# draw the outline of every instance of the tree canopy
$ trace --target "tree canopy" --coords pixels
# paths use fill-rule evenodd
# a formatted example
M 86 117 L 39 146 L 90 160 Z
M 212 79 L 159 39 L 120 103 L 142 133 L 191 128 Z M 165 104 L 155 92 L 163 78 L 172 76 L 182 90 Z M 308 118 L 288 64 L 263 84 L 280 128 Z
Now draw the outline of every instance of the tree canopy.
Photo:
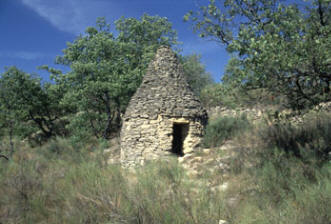
M 165 18 L 157 16 L 150 16 L 145 14 L 140 19 L 123 17 L 115 22 L 114 32 L 104 18 L 99 18 L 95 26 L 87 28 L 84 34 L 79 35 L 73 42 L 68 43 L 61 56 L 56 57 L 56 63 L 69 67 L 69 72 L 64 73 L 60 70 L 51 68 L 46 65 L 39 67 L 48 71 L 51 75 L 52 82 L 42 82 L 37 74 L 31 75 L 15 67 L 10 67 L 0 77 L 0 134 L 5 135 L 34 138 L 41 142 L 55 136 L 71 136 L 75 142 L 85 142 L 93 137 L 107 139 L 117 134 L 121 125 L 121 118 L 131 97 L 139 86 L 146 71 L 147 66 L 158 48 L 162 45 L 170 46 L 176 50 L 183 65 L 185 75 L 194 92 L 199 95 L 203 87 L 212 82 L 210 75 L 202 64 L 199 55 L 180 56 L 177 40 L 177 35 L 170 22 Z
M 193 22 L 195 31 L 199 33 L 201 37 L 215 40 L 227 46 L 227 51 L 235 55 L 232 64 L 237 66 L 225 77 L 229 81 L 233 81 L 247 88 L 265 88 L 276 94 L 285 94 L 288 99 L 289 106 L 298 109 L 317 104 L 320 102 L 330 100 L 331 58 L 331 2 L 327 0 L 316 0 L 299 3 L 288 3 L 276 0 L 272 1 L 266 0 L 230 0 L 222 1 L 210 0 L 208 6 L 203 6 L 196 12 L 191 11 L 183 18 Z
M 28 137 L 34 131 L 38 130 L 42 138 L 49 138 L 55 134 L 61 134 L 59 125 L 62 125 L 58 121 L 63 114 L 63 110 L 59 106 L 59 101 L 61 96 L 53 86 L 48 84 L 42 84 L 40 79 L 24 72 L 14 67 L 9 67 L 6 72 L 2 74 L 0 81 L 0 117 L 1 123 L 8 131 L 11 136 L 15 131 L 15 133 L 24 137 Z
M 123 17 L 115 22 L 117 32 L 117 36 L 112 33 L 109 24 L 107 24 L 104 18 L 99 18 L 95 27 L 88 27 L 84 35 L 79 36 L 73 43 L 68 43 L 67 48 L 63 50 L 64 55 L 57 58 L 57 63 L 70 66 L 71 71 L 65 75 L 57 74 L 56 81 L 62 85 L 66 92 L 61 102 L 66 105 L 71 106 L 73 112 L 71 122 L 69 126 L 73 131 L 78 128 L 77 133 L 83 134 L 92 132 L 96 137 L 109 138 L 112 133 L 117 132 L 120 127 L 121 121 L 121 115 L 125 110 L 130 98 L 140 84 L 147 65 L 160 45 L 167 45 L 172 46 L 176 44 L 176 32 L 172 29 L 171 24 L 167 19 L 156 16 L 143 15 L 140 19 L 130 18 L 127 19 Z
M 184 72 L 186 79 L 194 93 L 198 96 L 200 96 L 202 89 L 206 87 L 208 85 L 213 83 L 214 82 L 210 73 L 206 72 L 205 66 L 201 63 L 201 55 L 193 54 L 192 55 L 188 55 L 180 57 L 180 60 L 183 66 Z

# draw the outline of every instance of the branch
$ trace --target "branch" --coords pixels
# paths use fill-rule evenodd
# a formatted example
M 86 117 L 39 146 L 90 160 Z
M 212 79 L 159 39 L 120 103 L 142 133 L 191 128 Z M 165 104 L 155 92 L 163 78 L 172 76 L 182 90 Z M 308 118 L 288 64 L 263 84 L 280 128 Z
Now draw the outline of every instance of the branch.
M 318 11 L 320 22 L 321 25 L 324 26 L 326 25 L 325 21 L 323 20 L 324 14 L 322 7 L 322 2 L 319 0 L 318 3 Z
M 295 83 L 298 88 L 298 92 L 301 96 L 314 104 L 316 104 L 316 101 L 311 98 L 304 93 L 301 86 L 299 82 L 299 81 L 298 77 L 295 82 Z
M 8 162 L 9 158 L 7 156 L 0 154 L 0 158 L 5 158 Z
M 35 118 L 32 113 L 33 112 L 29 111 L 29 115 L 31 119 L 32 120 L 36 123 L 44 134 L 48 137 L 49 137 L 53 134 L 51 132 L 46 130 L 43 126 L 43 122 L 41 121 L 45 120 L 44 118 L 40 119 L 41 118 Z

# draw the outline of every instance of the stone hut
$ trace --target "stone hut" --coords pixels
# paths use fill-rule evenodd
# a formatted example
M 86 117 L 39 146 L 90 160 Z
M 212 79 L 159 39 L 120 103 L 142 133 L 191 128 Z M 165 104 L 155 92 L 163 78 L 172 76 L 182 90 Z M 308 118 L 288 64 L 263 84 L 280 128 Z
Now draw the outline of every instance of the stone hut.
M 162 46 L 157 52 L 153 61 L 150 63 L 141 85 L 131 100 L 123 118 L 123 124 L 121 132 L 121 162 L 123 167 L 130 167 L 136 165 L 143 165 L 145 160 L 151 160 L 170 155 L 182 156 L 191 152 L 199 145 L 207 119 L 207 112 L 202 106 L 199 100 L 191 90 L 183 74 L 183 69 L 178 60 L 174 52 L 168 47 Z

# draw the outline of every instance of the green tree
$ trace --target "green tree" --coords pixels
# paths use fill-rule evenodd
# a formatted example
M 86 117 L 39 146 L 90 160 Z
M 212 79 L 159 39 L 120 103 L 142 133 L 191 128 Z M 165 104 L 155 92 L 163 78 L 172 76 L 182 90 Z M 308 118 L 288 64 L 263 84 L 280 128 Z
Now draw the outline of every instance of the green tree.
M 210 73 L 206 72 L 205 66 L 201 63 L 201 56 L 196 54 L 191 54 L 193 55 L 189 55 L 180 57 L 180 60 L 183 65 L 184 73 L 185 76 L 191 88 L 196 95 L 200 97 L 201 92 L 204 87 L 213 83 L 213 80 Z
M 119 33 L 116 39 L 118 42 L 129 44 L 131 47 L 130 51 L 131 55 L 130 59 L 131 69 L 139 73 L 140 73 L 141 78 L 144 74 L 144 72 L 150 61 L 153 57 L 156 51 L 161 45 L 174 46 L 178 45 L 177 38 L 177 32 L 172 28 L 172 24 L 169 22 L 167 18 L 163 18 L 158 16 L 151 16 L 144 14 L 140 19 L 132 18 L 128 18 L 122 17 L 115 22 L 116 29 Z
M 1 134 L 0 136 L 4 136 L 8 135 L 9 137 L 11 153 L 15 152 L 14 151 L 14 147 L 13 138 L 16 132 L 16 128 L 18 123 L 18 116 L 21 115 L 17 113 L 18 109 L 16 104 L 11 95 L 11 91 L 9 91 L 9 84 L 7 80 L 4 79 L 6 78 L 3 73 L 1 76 L 0 83 L 0 128 Z
M 214 83 L 203 88 L 200 95 L 200 99 L 204 106 L 208 108 L 211 107 L 220 106 L 224 106 L 228 104 L 225 102 L 224 101 L 224 88 L 221 84 L 217 83 Z
M 62 110 L 58 107 L 61 96 L 52 85 L 48 84 L 42 85 L 41 80 L 30 75 L 14 67 L 10 67 L 1 75 L 0 84 L 0 118 L 3 128 L 7 129 L 9 135 L 11 139 L 14 135 L 16 136 L 27 137 L 33 133 L 40 131 L 43 138 L 49 138 L 59 133 L 60 127 L 58 121 L 62 115 Z
M 236 72 L 228 73 L 227 80 L 231 79 L 247 88 L 266 88 L 273 93 L 286 95 L 290 107 L 298 109 L 317 104 L 322 101 L 330 100 L 331 58 L 331 2 L 327 0 L 314 0 L 302 3 L 301 5 L 293 3 L 285 3 L 281 1 L 259 0 L 230 0 L 220 1 L 210 0 L 208 6 L 203 6 L 196 12 L 191 12 L 185 15 L 184 19 L 193 21 L 195 31 L 199 32 L 201 37 L 215 40 L 226 45 L 228 51 L 237 55 Z
M 67 48 L 63 50 L 64 55 L 56 59 L 58 63 L 70 66 L 71 71 L 66 74 L 61 74 L 56 71 L 53 71 L 57 83 L 62 86 L 66 91 L 65 95 L 61 103 L 68 106 L 74 112 L 70 118 L 71 122 L 69 126 L 73 132 L 80 139 L 88 136 L 92 132 L 96 137 L 108 139 L 112 133 L 117 132 L 121 124 L 121 115 L 125 110 L 130 98 L 134 93 L 140 84 L 148 64 L 157 49 L 160 45 L 172 45 L 176 44 L 176 32 L 171 29 L 171 24 L 163 17 L 143 15 L 140 20 L 132 18 L 125 19 L 123 17 L 115 23 L 118 33 L 117 37 L 111 32 L 110 27 L 103 18 L 98 19 L 96 27 L 89 27 L 84 35 L 79 36 L 73 43 L 68 43 Z

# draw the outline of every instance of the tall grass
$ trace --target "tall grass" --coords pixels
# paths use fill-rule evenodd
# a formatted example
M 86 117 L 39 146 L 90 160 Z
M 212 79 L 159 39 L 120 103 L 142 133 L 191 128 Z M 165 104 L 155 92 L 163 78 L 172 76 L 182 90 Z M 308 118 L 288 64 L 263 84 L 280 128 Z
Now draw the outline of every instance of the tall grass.
M 262 140 L 267 143 L 269 147 L 275 146 L 280 149 L 282 149 L 287 153 L 294 154 L 294 155 L 303 159 L 306 159 L 314 157 L 322 162 L 326 161 L 331 158 L 329 158 L 329 153 L 331 153 L 331 114 L 320 113 L 317 115 L 308 115 L 302 122 L 297 124 L 286 121 L 281 121 L 277 122 L 270 126 L 261 130 L 259 134 Z
M 235 209 L 235 213 L 231 216 L 230 223 L 266 223 L 270 224 L 305 223 L 323 224 L 330 223 L 331 219 L 331 215 L 329 211 L 331 204 L 331 166 L 327 163 L 319 167 L 315 167 L 305 164 L 299 159 L 293 156 L 288 157 L 287 155 L 280 153 L 280 154 L 269 157 L 267 161 L 263 161 L 259 165 L 243 171 L 236 177 L 236 182 L 231 183 L 230 187 L 233 194 L 237 195 L 240 201 Z
M 279 122 L 270 126 L 266 125 L 257 127 L 249 133 L 236 139 L 237 145 L 237 157 L 233 158 L 232 169 L 237 171 L 233 173 L 234 177 L 230 185 L 231 192 L 237 196 L 241 200 L 230 219 L 232 223 L 308 223 L 320 224 L 331 223 L 331 213 L 329 212 L 331 205 L 331 164 L 327 154 L 330 152 L 330 115 L 322 114 L 318 116 L 308 116 L 300 123 L 294 124 L 290 124 L 286 122 Z M 241 165 L 246 163 L 246 167 Z
M 72 151 L 70 144 L 63 144 L 64 140 L 60 140 L 57 147 L 54 142 L 39 149 L 17 150 L 11 161 L 0 164 L 0 223 L 144 223 L 215 223 L 226 214 L 219 211 L 224 211 L 224 201 L 220 195 L 203 188 L 197 189 L 194 184 L 186 175 L 182 168 L 174 161 L 150 163 L 133 173 L 114 165 L 107 165 L 103 163 L 102 155 L 83 156 L 81 151 Z M 59 155 L 57 150 L 41 154 L 41 150 L 58 148 L 63 147 Z M 49 153 L 59 156 L 50 156 Z
M 275 126 L 260 126 L 252 127 L 250 132 L 245 132 L 247 123 L 245 119 L 237 121 L 233 120 L 227 124 L 214 129 L 223 132 L 230 131 L 220 137 L 223 141 L 230 138 L 235 138 L 238 153 L 231 164 L 231 170 L 236 171 L 229 174 L 228 182 L 229 186 L 227 192 L 220 192 L 210 189 L 207 184 L 212 179 L 223 181 L 222 173 L 216 172 L 199 178 L 189 177 L 176 160 L 149 162 L 143 167 L 137 168 L 134 173 L 115 165 L 106 165 L 107 160 L 98 144 L 90 144 L 83 148 L 75 146 L 70 140 L 56 139 L 41 147 L 31 148 L 21 142 L 14 143 L 16 150 L 9 161 L 0 160 L 0 223 L 121 223 L 125 224 L 182 223 L 217 223 L 221 219 L 226 220 L 230 223 L 249 224 L 261 223 L 270 224 L 304 223 L 325 224 L 331 222 L 331 164 L 327 158 L 319 159 L 320 153 L 302 153 L 302 149 L 314 152 L 328 152 L 328 118 L 320 116 L 306 119 L 299 125 L 291 126 L 279 123 Z M 300 155 L 295 154 L 292 147 L 298 147 Z M 2 151 L 7 151 L 6 146 L 2 145 Z
M 203 142 L 204 147 L 214 147 L 219 146 L 227 140 L 241 134 L 250 127 L 250 123 L 245 115 L 241 115 L 243 116 L 233 117 L 227 116 L 218 118 L 218 119 L 212 121 L 207 125 Z

